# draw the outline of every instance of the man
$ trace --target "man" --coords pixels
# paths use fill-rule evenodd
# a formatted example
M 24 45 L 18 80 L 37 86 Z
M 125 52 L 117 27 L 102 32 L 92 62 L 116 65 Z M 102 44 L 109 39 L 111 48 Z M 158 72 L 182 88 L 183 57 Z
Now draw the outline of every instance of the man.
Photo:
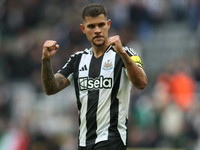
M 79 26 L 92 44 L 92 48 L 78 52 L 71 56 L 65 66 L 54 75 L 51 65 L 51 58 L 59 48 L 59 46 L 56 41 L 49 40 L 45 42 L 43 46 L 42 63 L 42 78 L 45 92 L 49 95 L 56 93 L 68 86 L 73 82 L 74 82 L 76 96 L 79 116 L 79 145 L 78 150 L 125 150 L 127 143 L 127 127 L 130 90 L 133 85 L 140 90 L 144 89 L 147 84 L 147 80 L 140 57 L 131 49 L 127 47 L 123 47 L 119 36 L 118 35 L 108 38 L 108 31 L 112 20 L 107 20 L 107 13 L 104 7 L 98 4 L 90 4 L 83 9 L 82 14 L 83 23 Z

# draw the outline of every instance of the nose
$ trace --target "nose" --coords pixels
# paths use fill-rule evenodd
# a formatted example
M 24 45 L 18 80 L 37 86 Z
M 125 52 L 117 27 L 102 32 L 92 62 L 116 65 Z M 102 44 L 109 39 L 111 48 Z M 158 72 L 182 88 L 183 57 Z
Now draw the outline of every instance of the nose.
M 101 31 L 99 27 L 97 25 L 95 29 L 95 34 L 97 34 L 101 33 Z

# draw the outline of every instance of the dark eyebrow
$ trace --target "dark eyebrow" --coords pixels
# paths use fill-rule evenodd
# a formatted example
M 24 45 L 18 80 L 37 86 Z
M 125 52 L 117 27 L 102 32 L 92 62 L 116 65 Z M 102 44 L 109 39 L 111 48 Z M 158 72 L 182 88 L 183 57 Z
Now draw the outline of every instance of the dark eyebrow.
M 93 24 L 88 24 L 87 27 L 97 26 L 95 25 L 99 26 L 102 26 L 106 24 L 105 22 L 99 22 L 101 23 Z
M 88 24 L 87 27 L 94 27 L 96 25 L 92 24 Z
M 105 25 L 105 22 L 102 22 L 97 25 L 103 26 L 101 25 Z

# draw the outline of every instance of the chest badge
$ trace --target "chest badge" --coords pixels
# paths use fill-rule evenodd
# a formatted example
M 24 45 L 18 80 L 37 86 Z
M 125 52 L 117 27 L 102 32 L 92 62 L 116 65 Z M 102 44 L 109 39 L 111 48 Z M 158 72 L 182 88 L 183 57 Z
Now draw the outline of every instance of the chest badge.
M 111 61 L 109 60 L 106 61 L 108 62 L 105 62 L 102 68 L 104 69 L 102 70 L 109 70 L 113 69 L 113 65 Z

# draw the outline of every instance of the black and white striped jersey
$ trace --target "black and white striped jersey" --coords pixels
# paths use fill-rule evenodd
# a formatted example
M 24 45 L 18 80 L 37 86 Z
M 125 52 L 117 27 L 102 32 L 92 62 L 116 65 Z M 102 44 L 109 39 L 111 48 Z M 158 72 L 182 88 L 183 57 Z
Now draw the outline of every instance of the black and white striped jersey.
M 59 72 L 69 79 L 70 83 L 74 82 L 75 89 L 75 93 L 77 98 L 77 102 L 79 117 L 79 146 L 83 146 L 83 147 L 94 144 L 101 141 L 110 140 L 114 139 L 121 138 L 125 146 L 127 143 L 127 130 L 128 112 L 130 97 L 130 90 L 132 86 L 131 82 L 128 78 L 125 66 L 119 54 L 115 52 L 111 44 L 107 49 L 103 55 L 98 58 L 94 57 L 93 53 L 92 48 L 83 50 L 85 51 L 78 52 L 71 56 L 69 60 Z M 124 46 L 124 48 L 127 53 L 135 62 L 135 63 L 141 67 L 143 67 L 140 57 L 130 48 Z

